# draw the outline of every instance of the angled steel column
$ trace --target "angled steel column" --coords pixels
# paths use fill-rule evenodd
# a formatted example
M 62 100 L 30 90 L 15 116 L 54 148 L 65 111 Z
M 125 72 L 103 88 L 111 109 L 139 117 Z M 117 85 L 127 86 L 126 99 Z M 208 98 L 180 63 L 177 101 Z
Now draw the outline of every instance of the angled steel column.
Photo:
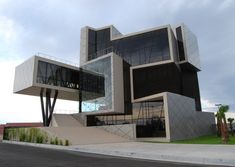
M 83 72 L 81 68 L 80 67 L 79 81 L 79 113 L 83 112 L 82 111 L 82 96 L 83 82 Z
M 44 90 L 45 89 L 41 88 L 40 95 L 41 106 L 42 114 L 43 122 L 43 126 L 45 126 L 45 112 L 44 107 L 43 94 Z
M 49 99 L 49 113 L 50 111 L 49 116 L 47 126 L 49 126 L 51 121 L 54 109 L 55 105 L 58 95 L 58 90 L 55 90 L 55 92 L 53 102 L 51 106 L 51 102 Z
M 46 95 L 45 100 L 46 98 L 46 104 L 44 105 L 43 95 L 44 93 L 44 89 L 42 88 L 40 92 L 41 107 L 42 111 L 43 125 L 44 126 L 49 126 L 51 121 L 54 109 L 58 95 L 58 90 L 55 90 L 54 99 L 53 97 L 53 102 L 51 105 L 51 94 L 52 90 L 50 89 L 46 89 Z
M 50 89 L 46 89 L 46 111 L 45 115 L 46 117 L 45 121 L 45 125 L 48 126 L 48 114 L 49 106 L 52 104 L 50 104 L 51 90 Z

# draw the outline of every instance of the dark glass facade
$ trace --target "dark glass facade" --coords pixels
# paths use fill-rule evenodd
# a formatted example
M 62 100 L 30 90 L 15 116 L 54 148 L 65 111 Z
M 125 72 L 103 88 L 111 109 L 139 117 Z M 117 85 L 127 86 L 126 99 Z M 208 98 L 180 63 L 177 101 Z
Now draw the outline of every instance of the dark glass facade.
M 66 88 L 79 89 L 79 71 L 63 67 L 57 65 L 42 61 L 38 61 L 37 79 L 37 83 L 45 84 L 50 85 L 64 87 Z
M 133 69 L 133 79 L 134 99 L 135 99 L 164 92 L 171 92 L 179 94 L 181 94 L 181 76 L 179 68 L 173 63 L 169 63 L 171 64 L 157 65 L 143 68 Z
M 94 85 L 91 87 L 94 88 L 93 91 L 87 92 L 89 91 L 83 91 L 81 92 L 82 100 L 82 112 L 91 112 L 103 110 L 111 110 L 113 105 L 112 98 L 113 93 L 112 90 L 112 84 L 113 86 L 112 79 L 111 60 L 111 56 L 104 58 L 94 62 L 88 64 L 81 67 L 83 72 L 84 71 L 88 71 L 92 73 L 96 73 L 103 77 L 103 82 L 98 82 L 94 83 L 92 80 L 88 80 L 84 85 L 85 86 L 90 87 L 90 85 Z M 100 89 L 100 87 L 103 93 L 97 95 L 96 91 Z
M 183 71 L 182 74 L 182 94 L 188 97 L 194 98 L 195 99 L 196 109 L 197 111 L 201 111 L 201 107 L 200 94 L 198 80 L 197 72 L 193 71 Z
M 168 29 L 166 28 L 155 30 L 144 33 L 118 39 L 111 41 L 110 38 L 110 28 L 97 31 L 89 30 L 88 35 L 88 60 L 91 60 L 108 53 L 108 52 L 114 52 L 121 57 L 132 66 L 156 62 L 170 59 L 170 53 L 168 35 Z
M 96 73 L 94 73 L 87 71 L 73 70 L 73 69 L 60 66 L 46 62 L 42 61 L 38 61 L 37 82 L 38 83 L 50 85 L 55 86 L 63 87 L 67 88 L 76 89 L 86 92 L 90 92 L 95 93 L 97 97 L 98 96 L 104 95 L 104 76 Z

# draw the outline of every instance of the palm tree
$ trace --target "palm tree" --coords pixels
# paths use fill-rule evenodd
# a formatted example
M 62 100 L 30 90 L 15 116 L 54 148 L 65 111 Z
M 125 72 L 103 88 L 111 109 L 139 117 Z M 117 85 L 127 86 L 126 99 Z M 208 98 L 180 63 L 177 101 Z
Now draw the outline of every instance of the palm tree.
M 216 123 L 220 125 L 220 129 L 222 141 L 222 143 L 227 143 L 228 141 L 228 137 L 229 139 L 227 124 L 225 114 L 229 109 L 229 106 L 227 105 L 221 105 L 218 110 L 216 114 L 217 120 L 218 122 Z
M 235 118 L 230 118 L 226 119 L 228 120 L 230 126 L 230 130 L 233 137 L 233 124 L 232 126 L 234 119 Z

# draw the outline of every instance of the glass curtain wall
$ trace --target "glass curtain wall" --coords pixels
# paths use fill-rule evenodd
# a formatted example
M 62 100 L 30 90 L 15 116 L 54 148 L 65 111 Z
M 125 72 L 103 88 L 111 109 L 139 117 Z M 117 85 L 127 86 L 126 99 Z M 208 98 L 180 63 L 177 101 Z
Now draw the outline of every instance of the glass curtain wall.
M 36 82 L 38 83 L 50 85 L 57 86 L 74 89 L 79 89 L 79 71 L 63 67 L 57 65 L 42 61 L 38 61 L 38 66 L 37 77 Z
M 91 91 L 89 92 L 84 89 L 82 91 L 82 112 L 92 112 L 106 110 L 111 110 L 112 108 L 112 83 L 111 64 L 111 57 L 108 57 L 101 59 L 83 66 L 81 67 L 82 71 L 89 71 L 100 75 L 104 77 L 104 82 L 99 82 L 95 83 L 91 81 L 93 80 L 88 80 L 85 85 L 94 85 L 94 88 L 100 89 L 102 93 L 97 96 L 97 95 L 96 91 Z
M 152 31 L 123 38 L 111 41 L 110 40 L 110 28 L 106 29 L 97 31 L 89 30 L 88 35 L 88 60 L 91 60 L 101 56 L 110 52 L 114 52 L 121 57 L 132 66 L 150 63 L 166 60 L 170 59 L 170 53 L 168 35 L 168 29 L 164 28 L 157 30 Z

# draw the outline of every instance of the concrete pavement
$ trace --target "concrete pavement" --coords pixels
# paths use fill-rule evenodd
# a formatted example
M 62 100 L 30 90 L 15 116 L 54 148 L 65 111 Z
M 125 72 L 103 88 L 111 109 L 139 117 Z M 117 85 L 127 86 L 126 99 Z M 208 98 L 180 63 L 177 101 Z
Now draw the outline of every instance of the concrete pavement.
M 153 160 L 169 161 L 176 162 L 181 162 L 199 164 L 209 164 L 218 165 L 235 166 L 235 146 L 229 145 L 210 145 L 188 144 L 172 144 L 154 143 L 132 142 L 126 143 L 101 144 L 91 145 L 85 145 L 73 146 L 74 149 L 79 151 L 92 153 L 109 155 L 127 157 L 144 159 Z
M 142 160 L 126 158 L 101 155 L 84 153 L 71 151 L 61 150 L 56 150 L 45 148 L 41 148 L 9 144 L 0 143 L 0 166 L 3 167 L 62 167 L 111 167 L 121 167 L 119 166 L 128 167 L 170 167 L 202 167 L 206 166 L 191 164 L 178 163 L 155 161 Z
M 141 159 L 150 160 L 156 160 L 165 161 L 178 162 L 198 164 L 230 166 L 235 166 L 235 145 L 210 145 L 188 144 L 176 144 L 154 143 L 132 142 L 127 142 L 123 143 L 98 144 L 86 145 L 79 145 L 66 147 L 60 146 L 30 144 L 26 144 L 35 146 L 46 147 L 57 149 L 62 149 L 75 151 L 89 153 L 117 156 L 124 157 Z M 19 144 L 24 144 L 23 142 Z

